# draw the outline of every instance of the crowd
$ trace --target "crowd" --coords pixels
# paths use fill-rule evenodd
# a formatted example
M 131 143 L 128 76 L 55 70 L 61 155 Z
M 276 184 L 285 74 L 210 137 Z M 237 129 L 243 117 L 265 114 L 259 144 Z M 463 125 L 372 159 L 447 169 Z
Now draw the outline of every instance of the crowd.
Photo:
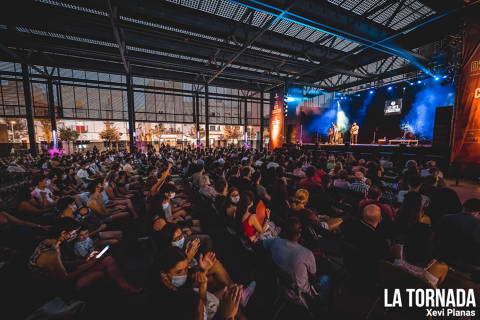
M 224 319 L 271 318 L 278 311 L 264 274 L 275 276 L 274 286 L 284 292 L 282 299 L 304 311 L 307 317 L 316 317 L 329 308 L 336 289 L 348 281 L 360 281 L 365 291 L 382 283 L 380 268 L 385 264 L 404 271 L 433 288 L 441 287 L 453 272 L 460 272 L 473 284 L 478 284 L 480 276 L 480 199 L 473 198 L 461 203 L 455 191 L 447 187 L 442 172 L 434 161 L 424 163 L 385 156 L 370 155 L 367 160 L 350 153 L 330 154 L 316 150 L 280 149 L 273 152 L 240 149 L 180 150 L 163 146 L 157 151 L 151 147 L 147 153 L 119 151 L 87 152 L 75 154 L 1 159 L 0 174 L 22 180 L 19 189 L 12 193 L 2 193 L 0 207 L 0 276 L 7 277 L 25 266 L 25 272 L 48 296 L 75 297 L 89 288 L 103 288 L 98 284 L 109 283 L 122 296 L 146 296 L 146 305 L 165 319 Z M 152 258 L 147 279 L 142 288 L 133 285 L 115 258 L 115 248 L 121 248 L 123 242 L 148 241 Z

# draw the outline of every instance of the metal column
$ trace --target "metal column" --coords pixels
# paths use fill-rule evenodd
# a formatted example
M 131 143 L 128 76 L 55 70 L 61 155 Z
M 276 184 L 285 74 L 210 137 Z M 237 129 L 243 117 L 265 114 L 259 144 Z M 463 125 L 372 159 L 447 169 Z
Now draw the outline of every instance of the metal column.
M 261 97 L 260 106 L 260 129 L 259 136 L 260 134 L 259 141 L 259 149 L 262 150 L 263 148 L 263 141 L 264 123 L 264 92 L 262 89 L 260 99 Z
M 247 105 L 248 107 L 247 97 L 245 97 L 244 100 L 244 148 L 247 149 L 248 147 L 248 122 Z
M 194 98 L 195 102 L 194 107 L 195 108 L 194 113 L 195 129 L 196 145 L 198 149 L 200 146 L 200 107 L 199 109 L 200 103 L 199 96 L 198 92 L 196 92 Z
M 51 125 L 52 134 L 52 138 L 54 149 L 58 150 L 58 133 L 56 123 L 56 117 L 54 101 L 53 86 L 53 81 L 51 77 L 50 76 L 47 80 L 48 105 L 48 108 Z
M 28 65 L 22 62 L 23 85 L 25 105 L 26 107 L 26 116 L 30 148 L 30 152 L 33 156 L 37 156 L 37 147 L 35 137 L 35 130 L 33 114 L 33 109 L 31 93 L 30 84 Z
M 209 91 L 208 82 L 205 86 L 205 129 L 206 147 L 207 148 L 211 147 L 210 146 L 209 137 L 209 104 L 208 89 Z
M 128 113 L 129 135 L 129 141 L 130 153 L 133 153 L 135 150 L 135 142 L 136 138 L 135 125 L 135 120 L 134 99 L 132 79 L 131 73 L 126 75 L 127 85 L 127 99 Z

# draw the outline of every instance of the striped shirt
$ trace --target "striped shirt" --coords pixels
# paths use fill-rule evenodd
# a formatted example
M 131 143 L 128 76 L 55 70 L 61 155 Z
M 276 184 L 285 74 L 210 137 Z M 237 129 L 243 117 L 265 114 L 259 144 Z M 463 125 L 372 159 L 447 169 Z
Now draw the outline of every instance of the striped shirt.
M 368 185 L 363 182 L 357 181 L 350 184 L 350 190 L 364 194 L 366 196 L 368 192 L 369 188 L 369 185 Z

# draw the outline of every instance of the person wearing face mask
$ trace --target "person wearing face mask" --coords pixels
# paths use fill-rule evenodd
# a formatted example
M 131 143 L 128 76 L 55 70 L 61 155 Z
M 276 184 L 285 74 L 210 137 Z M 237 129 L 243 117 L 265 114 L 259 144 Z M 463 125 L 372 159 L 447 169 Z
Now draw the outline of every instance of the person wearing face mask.
M 152 280 L 150 283 L 152 287 L 150 299 L 152 311 L 157 310 L 160 305 L 164 317 L 168 319 L 180 319 L 209 320 L 213 318 L 221 320 L 233 319 L 238 315 L 239 307 L 242 297 L 242 286 L 233 284 L 229 289 L 225 287 L 218 290 L 214 293 L 210 293 L 211 289 L 211 285 L 206 275 L 215 258 L 206 257 L 204 263 L 201 267 L 189 270 L 187 258 L 184 252 L 178 248 L 171 248 L 156 259 L 155 265 L 152 271 Z
M 74 271 L 68 273 L 62 261 L 60 246 L 63 242 L 70 242 L 74 241 L 77 235 L 77 231 L 80 227 L 78 222 L 69 218 L 62 218 L 57 221 L 52 230 L 51 236 L 41 242 L 35 249 L 28 262 L 28 267 L 30 271 L 49 281 L 49 286 L 63 286 L 70 283 L 74 285 L 75 289 L 80 290 L 90 286 L 104 279 L 107 279 L 118 285 L 124 294 L 138 293 L 139 290 L 130 285 L 123 277 L 115 262 L 110 256 L 104 255 L 98 259 L 93 255 L 88 256 L 83 264 L 79 265 Z

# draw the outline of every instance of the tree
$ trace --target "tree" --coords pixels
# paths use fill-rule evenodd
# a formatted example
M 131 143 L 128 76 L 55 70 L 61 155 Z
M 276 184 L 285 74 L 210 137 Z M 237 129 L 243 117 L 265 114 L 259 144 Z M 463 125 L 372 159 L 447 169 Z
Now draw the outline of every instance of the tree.
M 224 127 L 224 133 L 223 135 L 226 140 L 230 140 L 239 139 L 242 137 L 242 134 L 239 126 L 231 126 L 227 125 L 225 126 Z
M 252 127 L 248 127 L 247 132 L 248 141 L 249 140 L 256 140 L 257 136 L 257 131 Z
M 99 137 L 105 142 L 109 145 L 114 142 L 115 142 L 119 141 L 122 134 L 119 132 L 117 128 L 113 126 L 109 126 L 99 133 Z
M 42 125 L 43 137 L 47 142 L 51 142 L 52 140 L 52 128 L 50 120 L 46 119 L 39 119 L 39 121 Z
M 196 134 L 196 130 L 195 126 L 190 129 L 190 130 L 186 135 L 191 138 L 194 139 L 198 138 L 197 137 Z M 205 129 L 201 128 L 199 129 L 200 135 L 200 139 L 205 138 L 206 134 Z
M 77 140 L 80 134 L 76 131 L 69 128 L 61 128 L 59 133 L 59 137 L 61 141 L 64 141 L 73 142 Z
M 162 134 L 167 132 L 167 131 L 163 126 L 161 123 L 156 125 L 154 126 L 156 127 L 149 129 L 149 133 L 152 137 L 152 140 L 154 140 L 155 136 L 160 136 Z

